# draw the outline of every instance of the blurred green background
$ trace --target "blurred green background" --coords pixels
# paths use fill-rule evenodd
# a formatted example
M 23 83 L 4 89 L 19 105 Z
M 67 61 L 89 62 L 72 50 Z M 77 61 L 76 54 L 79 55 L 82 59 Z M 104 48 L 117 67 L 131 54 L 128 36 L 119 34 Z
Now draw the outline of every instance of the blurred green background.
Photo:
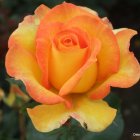
M 26 107 L 32 107 L 37 104 L 23 95 L 16 95 L 17 91 L 18 93 L 17 87 L 26 93 L 25 88 L 21 81 L 14 81 L 13 79 L 9 79 L 5 70 L 4 61 L 7 50 L 7 44 L 9 36 L 17 27 L 19 22 L 21 22 L 25 15 L 32 14 L 36 7 L 43 3 L 50 7 L 54 7 L 54 6 L 63 2 L 63 0 L 0 0 L 0 90 L 0 140 L 58 140 L 140 140 L 140 137 L 134 137 L 132 133 L 140 133 L 140 83 L 138 83 L 132 87 L 127 89 L 123 89 L 115 88 L 112 89 L 113 93 L 110 94 L 106 99 L 111 106 L 116 108 L 119 110 L 116 118 L 112 125 L 104 131 L 100 133 L 91 133 L 80 127 L 79 123 L 72 119 L 71 119 L 63 126 L 61 128 L 50 133 L 40 133 L 35 130 L 26 112 Z M 134 29 L 140 32 L 140 0 L 65 0 L 66 2 L 70 2 L 79 5 L 86 6 L 98 12 L 101 18 L 107 16 L 113 25 L 114 28 L 118 28 L 125 27 Z M 140 38 L 138 33 L 131 41 L 131 46 L 130 50 L 132 50 L 140 63 Z M 3 96 L 3 90 L 6 93 Z M 4 99 L 1 98 L 4 97 Z

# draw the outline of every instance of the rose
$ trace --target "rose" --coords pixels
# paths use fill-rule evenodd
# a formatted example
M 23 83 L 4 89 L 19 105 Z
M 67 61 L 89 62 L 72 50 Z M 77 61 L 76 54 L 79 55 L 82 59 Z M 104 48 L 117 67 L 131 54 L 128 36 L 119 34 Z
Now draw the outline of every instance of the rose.
M 39 131 L 46 132 L 57 128 L 67 120 L 71 116 L 78 120 L 83 127 L 85 122 L 89 131 L 99 131 L 104 130 L 107 126 L 111 124 L 116 114 L 116 109 L 109 107 L 107 103 L 102 100 L 110 92 L 110 86 L 117 87 L 130 87 L 138 81 L 140 76 L 140 68 L 138 63 L 132 52 L 129 52 L 129 42 L 131 37 L 136 34 L 136 31 L 126 28 L 117 30 L 113 30 L 110 22 L 105 18 L 101 19 L 97 14 L 97 13 L 87 8 L 79 7 L 69 3 L 64 3 L 51 9 L 47 8 L 44 4 L 40 6 L 35 10 L 35 14 L 25 17 L 24 21 L 20 24 L 16 31 L 14 31 L 9 40 L 9 50 L 6 57 L 6 67 L 9 75 L 23 81 L 30 96 L 35 100 L 43 104 L 27 110 L 35 126 Z

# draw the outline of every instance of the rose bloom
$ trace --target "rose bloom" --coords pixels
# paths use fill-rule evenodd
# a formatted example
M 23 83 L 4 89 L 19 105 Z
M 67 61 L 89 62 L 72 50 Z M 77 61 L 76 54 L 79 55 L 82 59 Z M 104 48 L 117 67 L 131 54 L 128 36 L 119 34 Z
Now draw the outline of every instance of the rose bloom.
M 110 91 L 110 87 L 117 87 L 126 88 L 131 86 L 139 80 L 140 76 L 140 66 L 132 52 L 129 51 L 129 44 L 131 37 L 137 33 L 136 31 L 125 28 L 117 30 L 112 29 L 111 23 L 105 18 L 101 19 L 96 12 L 84 7 L 76 6 L 69 3 L 64 3 L 50 9 L 44 5 L 40 5 L 35 11 L 35 15 L 30 15 L 24 18 L 23 22 L 20 23 L 18 28 L 11 34 L 9 41 L 9 50 L 6 56 L 6 67 L 9 75 L 23 81 L 29 94 L 33 99 L 41 104 L 31 109 L 27 109 L 29 115 L 36 129 L 42 132 L 48 132 L 59 127 L 66 122 L 70 116 L 74 118 L 80 122 L 82 126 L 86 123 L 88 131 L 98 132 L 103 130 L 112 123 L 116 115 L 117 110 L 110 107 L 103 99 Z

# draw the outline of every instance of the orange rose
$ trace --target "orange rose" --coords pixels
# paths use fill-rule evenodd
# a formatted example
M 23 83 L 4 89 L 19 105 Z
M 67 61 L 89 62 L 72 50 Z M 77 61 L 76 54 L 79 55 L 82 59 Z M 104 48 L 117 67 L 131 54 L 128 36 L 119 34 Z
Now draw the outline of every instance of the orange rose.
M 64 3 L 50 9 L 44 5 L 39 6 L 35 11 L 35 14 L 25 17 L 24 21 L 20 24 L 16 31 L 14 31 L 9 40 L 9 50 L 6 57 L 6 67 L 9 75 L 23 81 L 29 94 L 34 100 L 43 104 L 32 109 L 28 109 L 28 113 L 31 118 L 33 123 L 38 131 L 47 132 L 59 127 L 71 116 L 79 121 L 83 127 L 86 122 L 88 130 L 97 132 L 104 130 L 107 126 L 111 124 L 116 114 L 116 109 L 111 108 L 106 102 L 102 100 L 110 91 L 110 86 L 117 87 L 124 87 L 122 88 L 130 87 L 138 81 L 140 76 L 140 66 L 133 54 L 134 53 L 129 52 L 129 42 L 131 37 L 137 33 L 136 31 L 126 28 L 117 30 L 113 30 L 107 18 L 102 19 L 98 17 L 97 13 L 87 8 L 81 7 L 68 3 Z

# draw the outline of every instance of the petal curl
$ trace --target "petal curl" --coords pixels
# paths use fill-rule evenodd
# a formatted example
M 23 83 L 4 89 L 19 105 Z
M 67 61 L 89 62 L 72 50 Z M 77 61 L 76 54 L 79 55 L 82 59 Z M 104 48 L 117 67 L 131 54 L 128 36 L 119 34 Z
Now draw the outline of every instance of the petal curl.
M 41 74 L 40 70 L 36 61 L 36 58 L 23 48 L 18 46 L 16 46 L 11 48 L 10 48 L 6 56 L 6 68 L 9 75 L 16 78 L 17 79 L 19 79 L 23 81 L 29 94 L 35 101 L 46 104 L 51 104 L 64 101 L 64 99 L 63 99 L 54 93 L 44 88 L 41 84 Z
M 127 30 L 123 30 L 117 33 L 116 35 L 120 48 L 120 55 L 121 59 L 120 68 L 119 72 L 112 76 L 111 80 L 114 81 L 115 81 L 113 85 L 114 86 L 118 86 L 123 88 L 127 88 L 130 87 L 136 83 L 140 78 L 140 67 L 139 63 L 133 53 L 129 51 L 129 49 L 130 43 L 129 43 L 131 38 L 135 35 L 137 34 L 137 32 L 133 30 L 129 29 L 125 29 Z
M 126 88 L 130 87 L 136 83 L 140 78 L 140 66 L 133 53 L 129 51 L 129 44 L 131 37 L 135 35 L 137 32 L 133 30 L 129 29 L 122 29 L 117 31 L 116 35 L 120 49 L 120 66 L 119 71 L 115 74 L 111 76 L 106 80 L 102 83 L 98 83 L 89 93 L 90 96 L 94 99 L 100 99 L 105 97 L 110 91 L 110 86 L 117 87 Z
M 56 104 L 54 105 L 39 105 L 33 108 L 34 109 L 29 109 L 28 107 L 27 111 L 36 129 L 41 132 L 48 132 L 60 127 L 60 126 L 66 122 L 69 117 L 69 114 L 67 110 L 63 104 Z

